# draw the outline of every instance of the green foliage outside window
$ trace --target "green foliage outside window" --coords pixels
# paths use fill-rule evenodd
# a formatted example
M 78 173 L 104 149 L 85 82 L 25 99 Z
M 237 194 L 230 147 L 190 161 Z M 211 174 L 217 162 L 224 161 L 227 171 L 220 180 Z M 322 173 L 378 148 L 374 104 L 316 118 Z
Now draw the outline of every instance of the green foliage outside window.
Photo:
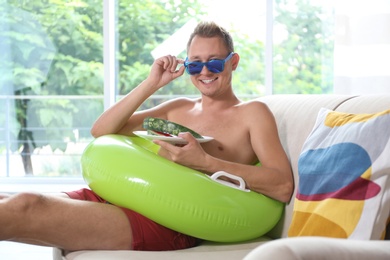
M 278 94 L 330 94 L 333 90 L 333 34 L 334 27 L 332 10 L 328 10 L 324 7 L 315 5 L 309 0 L 276 0 L 275 9 L 275 24 L 283 27 L 286 31 L 287 38 L 275 45 L 273 65 L 274 69 L 273 89 L 273 93 Z

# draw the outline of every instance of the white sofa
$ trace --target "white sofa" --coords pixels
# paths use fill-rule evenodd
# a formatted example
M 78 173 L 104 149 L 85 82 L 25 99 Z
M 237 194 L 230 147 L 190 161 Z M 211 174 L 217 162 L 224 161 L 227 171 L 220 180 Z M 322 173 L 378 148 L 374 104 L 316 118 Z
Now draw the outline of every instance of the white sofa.
M 90 259 L 161 259 L 222 259 L 226 260 L 231 259 L 309 259 L 324 259 L 390 259 L 390 241 L 355 241 L 314 237 L 298 238 L 287 238 L 287 232 L 291 222 L 295 191 L 290 204 L 286 205 L 283 217 L 271 232 L 260 238 L 242 243 L 230 244 L 223 244 L 211 242 L 204 242 L 200 246 L 184 250 L 157 252 L 123 251 L 78 251 L 65 254 L 58 249 L 54 249 L 53 255 L 55 259 L 79 260 Z M 323 107 L 342 112 L 357 113 L 368 113 L 379 112 L 390 108 L 390 95 L 373 95 L 359 96 L 337 95 L 273 95 L 258 98 L 269 106 L 276 119 L 282 144 L 291 162 L 295 181 L 295 187 L 297 187 L 298 179 L 297 165 L 302 146 L 312 129 L 319 111 Z M 386 239 L 390 239 L 389 231 Z

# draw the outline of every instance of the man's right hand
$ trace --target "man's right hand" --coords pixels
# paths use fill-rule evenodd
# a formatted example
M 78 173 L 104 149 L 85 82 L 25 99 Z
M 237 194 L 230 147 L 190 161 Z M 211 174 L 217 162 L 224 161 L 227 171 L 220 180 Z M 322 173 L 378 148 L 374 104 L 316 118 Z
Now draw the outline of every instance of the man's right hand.
M 176 58 L 176 57 L 171 55 L 167 55 L 160 58 L 155 61 L 152 66 L 150 74 L 146 80 L 150 85 L 154 86 L 157 90 L 171 82 L 173 80 L 183 75 L 186 67 L 182 66 L 178 69 L 177 68 L 179 64 L 184 64 L 184 60 Z

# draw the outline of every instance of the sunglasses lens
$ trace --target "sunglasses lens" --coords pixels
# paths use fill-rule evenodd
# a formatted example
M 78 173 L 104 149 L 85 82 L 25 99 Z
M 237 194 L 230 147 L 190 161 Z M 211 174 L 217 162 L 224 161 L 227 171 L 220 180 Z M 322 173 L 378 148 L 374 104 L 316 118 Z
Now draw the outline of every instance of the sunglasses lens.
M 219 73 L 223 72 L 225 62 L 231 58 L 234 53 L 232 51 L 226 59 L 222 60 L 217 59 L 206 62 L 205 63 L 201 62 L 193 61 L 195 62 L 185 62 L 186 69 L 188 73 L 188 74 L 193 75 L 199 74 L 202 70 L 205 65 L 209 71 L 213 73 Z
M 221 73 L 224 69 L 224 61 L 222 60 L 212 60 L 208 62 L 207 61 L 206 66 L 207 68 L 210 72 L 215 73 Z
M 188 63 L 187 68 L 187 72 L 191 75 L 195 75 L 201 73 L 202 69 L 205 64 L 207 68 L 210 72 L 215 73 L 220 73 L 223 71 L 224 67 L 224 65 L 222 61 L 218 60 L 213 60 L 203 64 L 205 63 L 197 62 L 192 62 Z
M 203 68 L 204 64 L 199 62 L 190 62 L 189 64 L 188 62 L 187 68 L 187 72 L 191 75 L 195 75 L 200 73 Z

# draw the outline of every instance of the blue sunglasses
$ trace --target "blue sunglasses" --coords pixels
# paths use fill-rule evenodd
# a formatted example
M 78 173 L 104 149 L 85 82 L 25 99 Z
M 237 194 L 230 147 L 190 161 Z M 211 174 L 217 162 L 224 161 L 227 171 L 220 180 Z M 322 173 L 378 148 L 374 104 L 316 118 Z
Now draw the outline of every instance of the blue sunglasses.
M 210 72 L 215 73 L 220 73 L 224 70 L 224 66 L 227 61 L 233 56 L 234 52 L 232 52 L 223 60 L 217 59 L 213 59 L 206 62 L 202 62 L 194 61 L 192 62 L 188 61 L 188 56 L 185 61 L 184 65 L 188 74 L 193 75 L 199 74 L 202 70 L 205 65 Z

